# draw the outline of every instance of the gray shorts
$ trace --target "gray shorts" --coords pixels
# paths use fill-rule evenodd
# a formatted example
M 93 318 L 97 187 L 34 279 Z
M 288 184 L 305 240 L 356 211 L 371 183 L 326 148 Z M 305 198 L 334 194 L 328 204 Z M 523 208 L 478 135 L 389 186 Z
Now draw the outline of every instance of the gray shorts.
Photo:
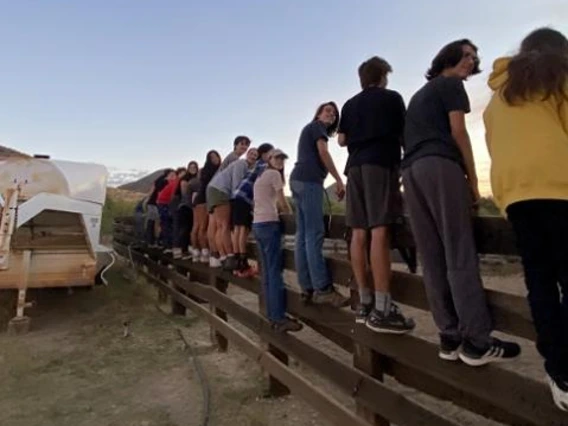
M 371 164 L 349 167 L 346 194 L 346 225 L 351 228 L 360 229 L 370 229 L 395 223 L 402 213 L 402 202 L 399 178 L 399 169 L 387 168 Z
M 214 187 L 208 186 L 206 192 L 206 197 L 208 212 L 212 213 L 216 206 L 227 204 L 231 204 L 230 203 L 229 195 L 222 191 Z

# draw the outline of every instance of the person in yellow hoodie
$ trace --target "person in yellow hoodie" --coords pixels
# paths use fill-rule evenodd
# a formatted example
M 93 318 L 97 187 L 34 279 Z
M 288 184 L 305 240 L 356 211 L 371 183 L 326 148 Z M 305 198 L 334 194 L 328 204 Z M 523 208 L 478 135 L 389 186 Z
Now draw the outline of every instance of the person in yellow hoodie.
M 537 334 L 537 348 L 545 360 L 545 367 L 555 403 L 561 410 L 568 411 L 568 39 L 561 33 L 549 28 L 541 28 L 528 35 L 523 41 L 519 52 L 515 56 L 496 60 L 488 83 L 494 94 L 484 113 L 487 146 L 491 159 L 491 183 L 495 201 L 511 222 L 517 238 L 518 249 L 522 258 L 529 302 Z

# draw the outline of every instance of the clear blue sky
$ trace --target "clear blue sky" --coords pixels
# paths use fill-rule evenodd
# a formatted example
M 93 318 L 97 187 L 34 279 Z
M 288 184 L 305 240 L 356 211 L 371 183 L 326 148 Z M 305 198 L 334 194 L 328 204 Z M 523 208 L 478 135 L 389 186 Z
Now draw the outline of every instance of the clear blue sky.
M 298 134 L 321 101 L 334 100 L 340 105 L 358 90 L 357 66 L 371 55 L 385 56 L 394 68 L 389 87 L 400 91 L 406 99 L 423 83 L 423 75 L 431 59 L 443 44 L 457 38 L 469 37 L 479 46 L 483 69 L 489 70 L 495 57 L 514 50 L 524 35 L 536 26 L 551 25 L 568 34 L 568 2 L 564 0 L 480 0 L 471 2 L 440 0 L 421 2 L 413 0 L 202 0 L 103 0 L 55 1 L 1 0 L 0 29 L 1 50 L 0 81 L 0 143 L 30 153 L 48 153 L 57 158 L 99 162 L 112 167 L 151 170 L 162 167 L 182 165 L 195 158 L 201 163 L 207 150 L 215 147 L 225 156 L 236 134 L 248 134 L 256 144 L 269 140 L 292 155 L 288 169 L 292 166 Z M 479 114 L 488 98 L 485 73 L 466 84 L 475 110 L 469 121 L 482 175 L 488 167 Z M 332 142 L 332 152 L 342 167 L 346 155 Z

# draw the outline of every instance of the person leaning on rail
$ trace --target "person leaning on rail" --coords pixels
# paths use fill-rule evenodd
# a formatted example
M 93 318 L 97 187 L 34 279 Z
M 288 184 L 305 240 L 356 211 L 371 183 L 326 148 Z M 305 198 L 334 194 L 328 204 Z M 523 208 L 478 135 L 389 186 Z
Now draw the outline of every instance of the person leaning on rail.
M 415 329 L 414 321 L 405 317 L 397 305 L 391 301 L 390 287 L 391 271 L 390 246 L 388 229 L 401 215 L 401 199 L 399 177 L 402 135 L 404 127 L 405 108 L 402 96 L 397 92 L 387 89 L 387 75 L 392 69 L 386 60 L 374 56 L 363 63 L 358 70 L 362 91 L 347 101 L 343 107 L 339 124 L 338 144 L 347 147 L 349 154 L 346 166 L 347 181 L 346 202 L 346 225 L 352 229 L 350 251 L 353 273 L 358 287 L 360 302 L 356 312 L 356 322 L 364 324 L 371 330 L 384 333 L 403 334 Z M 369 259 L 374 283 L 374 302 L 373 291 L 367 285 L 367 232 L 371 234 Z
M 465 123 L 465 115 L 471 109 L 463 81 L 480 72 L 476 46 L 470 40 L 464 39 L 447 44 L 434 58 L 426 76 L 428 81 L 410 100 L 405 121 L 404 144 L 405 154 L 402 164 L 402 173 L 406 204 L 415 241 L 422 260 L 424 283 L 431 310 L 440 334 L 440 358 L 450 361 L 460 360 L 471 366 L 480 366 L 491 362 L 513 360 L 521 354 L 519 345 L 492 337 L 493 325 L 481 279 L 478 256 L 473 234 L 472 207 L 480 198 L 472 149 Z
M 568 39 L 559 32 L 546 27 L 530 33 L 523 41 L 519 52 L 515 56 L 496 60 L 488 83 L 494 94 L 484 113 L 487 146 L 491 159 L 491 186 L 496 203 L 512 223 L 523 264 L 529 304 L 537 334 L 537 348 L 545 360 L 545 368 L 554 401 L 561 410 L 568 411 L 568 170 L 566 166 L 568 162 Z
M 297 154 L 297 161 L 290 176 L 290 185 L 295 205 L 296 228 L 295 243 L 295 261 L 299 283 L 302 289 L 302 298 L 307 303 L 324 304 L 336 307 L 341 307 L 349 305 L 349 300 L 341 295 L 334 287 L 323 254 L 323 245 L 325 232 L 323 214 L 324 181 L 329 171 L 336 181 L 336 192 L 340 200 L 344 197 L 345 188 L 341 177 L 338 173 L 328 149 L 328 139 L 335 134 L 338 126 L 339 116 L 338 108 L 334 102 L 328 102 L 319 106 L 313 119 L 302 130 L 299 138 Z

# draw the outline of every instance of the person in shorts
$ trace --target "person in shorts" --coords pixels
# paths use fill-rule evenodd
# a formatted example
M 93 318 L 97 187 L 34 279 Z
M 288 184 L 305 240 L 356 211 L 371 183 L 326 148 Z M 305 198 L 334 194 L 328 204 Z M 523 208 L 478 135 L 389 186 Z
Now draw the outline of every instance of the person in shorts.
M 247 241 L 251 229 L 253 216 L 253 188 L 255 182 L 265 170 L 268 165 L 268 154 L 275 147 L 268 143 L 263 143 L 258 148 L 258 159 L 255 164 L 254 168 L 249 170 L 232 195 L 231 204 L 233 234 L 233 246 L 235 253 L 236 263 L 235 274 L 242 277 L 251 276 L 255 273 L 250 266 L 247 257 Z
M 415 326 L 414 320 L 406 318 L 392 301 L 390 291 L 391 267 L 389 237 L 389 228 L 401 215 L 401 202 L 399 178 L 399 167 L 401 159 L 401 144 L 404 127 L 405 107 L 402 97 L 398 92 L 387 89 L 387 76 L 392 70 L 388 62 L 378 57 L 372 57 L 359 66 L 358 70 L 362 91 L 347 101 L 342 109 L 338 132 L 338 143 L 348 148 L 349 155 L 346 167 L 347 180 L 346 203 L 346 225 L 353 229 L 350 250 L 353 273 L 359 289 L 360 302 L 356 315 L 356 322 L 364 324 L 373 331 L 387 333 L 402 334 L 411 331 Z M 374 304 L 373 293 L 367 283 L 367 263 L 369 259 L 374 283 Z M 367 251 L 368 233 L 371 237 L 369 257 Z
M 234 162 L 224 170 L 216 174 L 207 187 L 207 204 L 209 213 L 212 217 L 215 230 L 214 240 L 220 256 L 219 258 L 221 265 L 217 263 L 209 266 L 217 267 L 222 266 L 224 269 L 232 271 L 236 266 L 231 236 L 231 210 L 230 199 L 233 192 L 244 177 L 249 169 L 253 167 L 257 159 L 258 154 L 256 149 L 252 148 L 247 152 L 246 159 L 241 159 Z

